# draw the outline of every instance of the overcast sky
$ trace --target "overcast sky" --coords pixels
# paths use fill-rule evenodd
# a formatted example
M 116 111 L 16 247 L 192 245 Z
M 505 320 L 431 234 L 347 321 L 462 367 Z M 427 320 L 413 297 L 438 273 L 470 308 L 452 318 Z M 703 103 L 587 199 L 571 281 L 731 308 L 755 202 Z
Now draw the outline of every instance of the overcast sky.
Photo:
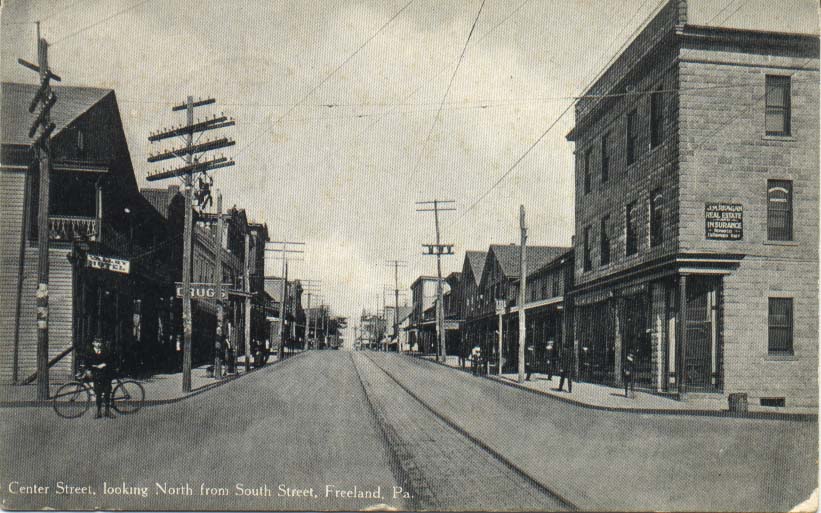
M 518 242 L 518 205 L 526 205 L 531 244 L 570 245 L 573 228 L 573 146 L 564 139 L 574 120 L 571 109 L 498 187 L 468 212 L 468 208 L 502 176 L 562 112 L 660 0 L 486 0 L 455 76 L 453 72 L 483 0 L 275 1 L 172 0 L 9 0 L 2 14 L 2 79 L 33 83 L 35 76 L 15 63 L 17 57 L 36 59 L 34 20 L 42 20 L 42 35 L 52 43 L 48 61 L 66 84 L 115 89 L 139 185 L 146 186 L 147 152 L 157 150 L 146 141 L 149 132 L 185 120 L 169 108 L 189 95 L 217 98 L 216 111 L 236 117 L 236 128 L 227 131 L 238 143 L 225 154 L 235 156 L 237 166 L 214 172 L 215 186 L 222 190 L 225 205 L 245 208 L 252 220 L 268 222 L 271 238 L 306 241 L 305 261 L 292 264 L 292 276 L 321 280 L 322 295 L 336 313 L 358 317 L 363 307 L 374 310 L 385 285 L 393 285 L 393 274 L 385 259 L 404 259 L 409 265 L 400 271 L 400 287 L 406 289 L 418 274 L 435 274 L 435 259 L 421 256 L 421 243 L 434 241 L 433 214 L 415 212 L 415 200 L 456 199 L 456 211 L 443 213 L 443 241 L 456 244 L 457 256 L 445 258 L 445 271 L 460 270 L 465 249 L 486 249 L 488 244 Z M 740 17 L 757 3 L 733 0 L 727 14 Z M 435 126 L 430 129 L 452 77 L 452 84 Z M 270 261 L 269 274 L 279 273 L 279 266 Z

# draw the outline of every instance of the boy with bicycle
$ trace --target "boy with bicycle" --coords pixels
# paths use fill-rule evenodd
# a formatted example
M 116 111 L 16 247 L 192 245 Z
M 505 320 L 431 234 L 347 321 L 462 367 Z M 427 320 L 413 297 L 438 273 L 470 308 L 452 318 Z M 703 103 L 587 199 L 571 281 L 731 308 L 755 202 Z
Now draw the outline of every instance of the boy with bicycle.
M 97 337 L 92 341 L 92 351 L 84 356 L 85 366 L 90 370 L 96 397 L 97 412 L 94 418 L 101 418 L 103 415 L 101 406 L 105 406 L 105 417 L 110 418 L 115 418 L 110 409 L 111 405 L 112 380 L 114 376 L 113 359 L 109 350 L 105 346 L 101 338 Z

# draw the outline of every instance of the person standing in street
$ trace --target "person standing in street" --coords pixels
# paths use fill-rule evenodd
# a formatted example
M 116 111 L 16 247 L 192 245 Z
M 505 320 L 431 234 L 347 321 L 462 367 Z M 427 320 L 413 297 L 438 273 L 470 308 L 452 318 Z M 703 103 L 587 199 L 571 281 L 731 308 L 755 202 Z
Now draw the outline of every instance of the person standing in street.
M 561 353 L 559 365 L 560 367 L 560 379 L 558 391 L 562 391 L 566 379 L 568 386 L 568 393 L 572 393 L 572 378 L 573 358 L 572 349 L 566 347 L 561 349 Z
M 104 344 L 102 339 L 98 337 L 92 341 L 92 351 L 84 356 L 84 360 L 85 364 L 90 370 L 93 381 L 93 386 L 96 398 L 96 402 L 97 410 L 95 418 L 101 418 L 103 415 L 102 410 L 103 404 L 105 407 L 105 417 L 110 418 L 114 417 L 110 410 L 111 402 L 112 382 L 114 370 L 113 367 L 113 359 L 109 350 Z

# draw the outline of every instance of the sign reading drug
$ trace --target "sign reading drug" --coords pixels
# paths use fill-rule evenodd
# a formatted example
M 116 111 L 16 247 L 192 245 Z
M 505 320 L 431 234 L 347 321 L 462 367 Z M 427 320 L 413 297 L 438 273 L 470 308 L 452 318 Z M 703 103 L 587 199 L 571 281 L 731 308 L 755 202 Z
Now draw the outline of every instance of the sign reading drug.
M 191 297 L 194 299 L 216 299 L 216 285 L 211 283 L 191 283 Z M 182 291 L 183 287 L 182 283 L 176 281 L 176 295 L 179 299 L 183 297 Z M 228 285 L 224 285 L 222 291 L 222 300 L 228 300 Z
M 722 203 L 705 203 L 705 234 L 707 239 L 720 240 L 741 240 L 743 237 L 743 206 L 740 204 Z
M 125 274 L 129 274 L 130 270 L 130 263 L 128 260 L 109 257 L 91 254 L 86 254 L 86 266 L 90 268 L 111 271 Z

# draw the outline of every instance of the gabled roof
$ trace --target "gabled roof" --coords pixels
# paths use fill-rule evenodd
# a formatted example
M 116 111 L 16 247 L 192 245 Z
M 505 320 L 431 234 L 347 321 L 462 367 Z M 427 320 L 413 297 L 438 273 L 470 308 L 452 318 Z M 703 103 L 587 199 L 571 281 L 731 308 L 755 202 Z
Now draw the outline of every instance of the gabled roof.
M 479 285 L 488 252 L 486 251 L 476 251 L 468 250 L 465 255 L 465 260 L 466 264 L 470 265 L 470 268 L 477 286 Z M 463 272 L 465 272 L 465 268 L 463 265 Z
M 3 144 L 22 145 L 31 145 L 31 140 L 28 136 L 28 130 L 37 112 L 33 114 L 28 112 L 28 108 L 33 97 L 38 89 L 39 85 L 7 82 L 3 82 L 0 86 L 2 90 L 2 103 L 0 107 L 1 131 L 0 138 Z M 65 86 L 51 86 L 58 100 L 50 111 L 52 121 L 56 127 L 52 136 L 56 136 L 76 119 L 108 95 L 115 92 L 111 89 Z
M 508 279 L 515 279 L 519 278 L 520 266 L 520 245 L 509 244 L 511 245 L 491 245 L 485 265 L 486 267 L 494 261 L 498 262 L 503 275 Z M 569 250 L 570 247 L 544 246 L 528 245 L 526 253 L 527 265 L 527 269 L 537 269 L 554 260 Z M 483 278 L 487 272 L 486 268 L 482 273 Z
M 140 189 L 140 192 L 153 207 L 167 220 L 170 216 L 170 212 L 171 206 L 176 196 L 181 194 L 179 190 L 179 186 L 173 185 L 166 188 L 144 188 Z

